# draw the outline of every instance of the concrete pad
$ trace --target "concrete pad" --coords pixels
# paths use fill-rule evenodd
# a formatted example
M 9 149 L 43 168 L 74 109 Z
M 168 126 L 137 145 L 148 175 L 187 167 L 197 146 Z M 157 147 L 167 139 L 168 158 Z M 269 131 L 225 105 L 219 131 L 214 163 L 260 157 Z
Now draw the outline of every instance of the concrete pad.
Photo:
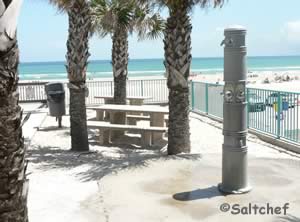
M 35 171 L 33 175 L 30 175 L 30 185 L 29 202 L 28 204 L 30 221 L 34 221 L 53 222 L 54 218 L 58 221 L 92 222 L 105 221 L 104 219 L 103 213 L 97 206 L 90 197 L 95 197 L 94 193 L 98 193 L 98 186 L 96 182 L 78 183 L 72 175 L 76 170 L 67 171 L 55 170 L 48 171 Z M 73 190 L 73 192 L 65 192 L 65 190 Z M 41 181 L 47 181 L 47 183 L 41 183 Z
M 31 222 L 50 221 L 61 222 L 70 221 L 75 222 L 140 221 L 144 222 L 169 221 L 173 222 L 206 221 L 240 221 L 295 222 L 300 220 L 300 202 L 299 179 L 300 156 L 263 142 L 253 135 L 248 136 L 249 156 L 249 172 L 250 180 L 253 190 L 248 194 L 236 196 L 231 195 L 225 196 L 218 192 L 217 186 L 221 179 L 221 155 L 223 139 L 221 125 L 207 118 L 191 114 L 191 132 L 192 154 L 167 157 L 165 150 L 145 149 L 136 148 L 122 144 L 115 144 L 108 146 L 101 146 L 96 140 L 97 132 L 89 130 L 90 153 L 80 153 L 70 152 L 69 117 L 63 117 L 63 128 L 58 129 L 54 118 L 48 116 L 42 123 L 39 131 L 37 131 L 27 153 L 29 163 L 28 170 L 30 182 L 30 187 L 28 200 L 29 212 L 29 218 Z M 268 203 L 272 206 L 280 207 L 289 202 L 288 215 L 231 215 L 230 212 L 225 213 L 220 211 L 220 207 L 223 203 L 236 204 L 247 206 L 251 203 L 263 207 Z M 88 111 L 88 118 L 96 117 L 95 111 Z
M 100 181 L 101 193 L 104 201 L 101 207 L 105 209 L 109 217 L 109 221 L 144 221 L 168 221 L 172 222 L 177 221 L 255 221 L 300 221 L 300 191 L 299 187 L 300 181 L 300 161 L 296 160 L 283 160 L 263 158 L 250 158 L 249 163 L 250 179 L 253 189 L 250 193 L 242 195 L 229 195 L 225 196 L 218 191 L 217 185 L 221 180 L 221 160 L 220 155 L 205 155 L 198 160 L 189 160 L 189 156 L 179 157 L 175 159 L 169 158 L 150 162 L 148 166 L 141 169 L 133 169 L 120 172 L 116 175 L 107 176 Z M 234 204 L 246 207 L 250 204 L 256 204 L 261 207 L 265 207 L 268 203 L 274 207 L 282 207 L 285 203 L 289 203 L 288 215 L 281 214 L 277 215 L 255 215 L 253 211 L 251 215 L 233 215 L 229 212 L 224 213 L 220 210 L 220 206 L 225 203 Z M 288 220 L 293 217 L 296 220 Z

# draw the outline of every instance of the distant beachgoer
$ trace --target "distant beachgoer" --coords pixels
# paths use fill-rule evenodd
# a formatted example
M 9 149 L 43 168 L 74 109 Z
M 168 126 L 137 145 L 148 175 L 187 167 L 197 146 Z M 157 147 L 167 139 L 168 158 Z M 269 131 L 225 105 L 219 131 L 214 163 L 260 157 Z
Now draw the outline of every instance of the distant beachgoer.
M 266 84 L 270 83 L 270 81 L 268 77 L 262 82 Z

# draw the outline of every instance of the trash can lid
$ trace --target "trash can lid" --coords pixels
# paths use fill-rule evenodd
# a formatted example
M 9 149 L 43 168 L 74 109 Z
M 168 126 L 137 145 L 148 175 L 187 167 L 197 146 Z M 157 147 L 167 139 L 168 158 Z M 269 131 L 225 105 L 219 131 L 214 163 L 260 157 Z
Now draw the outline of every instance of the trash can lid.
M 223 30 L 226 32 L 237 31 L 246 31 L 246 28 L 244 26 L 240 25 L 232 25 L 230 26 L 229 26 Z
M 45 90 L 48 91 L 64 91 L 64 84 L 59 82 L 49 82 L 51 83 L 47 83 L 45 86 Z

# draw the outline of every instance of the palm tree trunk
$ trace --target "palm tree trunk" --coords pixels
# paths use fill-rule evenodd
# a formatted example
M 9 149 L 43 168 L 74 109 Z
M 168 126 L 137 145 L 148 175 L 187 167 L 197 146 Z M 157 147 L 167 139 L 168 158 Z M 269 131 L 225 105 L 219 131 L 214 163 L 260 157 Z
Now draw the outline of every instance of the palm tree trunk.
M 189 115 L 189 97 L 188 78 L 190 73 L 191 57 L 191 33 L 192 27 L 189 15 L 188 14 L 188 3 L 182 3 L 179 7 L 170 11 L 170 15 L 167 20 L 164 43 L 165 45 L 165 65 L 168 78 L 169 98 L 169 119 L 168 142 L 168 155 L 177 154 L 183 152 L 190 152 L 190 138 Z
M 72 150 L 75 151 L 88 151 L 89 149 L 87 126 L 86 120 L 87 121 L 86 111 L 85 100 L 85 89 L 80 89 L 72 88 L 70 87 L 70 105 L 69 112 L 70 110 L 71 132 L 71 142 Z
M 117 104 L 126 104 L 126 98 L 127 94 L 126 90 L 126 86 L 128 70 L 128 36 L 127 31 L 125 31 L 119 30 L 121 31 L 116 31 L 113 36 L 112 60 L 113 69 L 114 83 L 114 103 Z
M 119 30 L 114 33 L 113 37 L 112 58 L 113 71 L 114 81 L 114 104 L 126 104 L 127 93 L 127 89 L 126 84 L 127 86 L 128 63 L 128 36 L 127 31 L 123 30 Z M 117 124 L 125 124 L 126 118 L 126 114 L 121 112 L 115 112 L 112 118 L 112 123 Z M 113 131 L 111 135 L 111 139 L 113 140 L 122 136 L 125 133 L 121 131 Z
M 74 1 L 74 5 L 68 10 L 69 22 L 69 35 L 67 43 L 67 68 L 69 81 L 70 97 L 70 108 L 71 142 L 71 149 L 75 151 L 89 151 L 89 146 L 88 141 L 86 108 L 85 104 L 86 78 L 86 72 L 88 63 L 88 59 L 90 55 L 88 49 L 89 34 L 91 26 L 89 7 L 88 3 L 85 1 Z
M 0 221 L 7 222 L 7 221 L 20 222 L 28 222 L 27 209 L 27 196 L 28 180 L 26 179 L 25 154 L 24 139 L 22 135 L 22 129 L 21 125 L 22 113 L 21 108 L 18 104 L 18 95 L 17 91 L 18 75 L 17 71 L 19 54 L 18 48 L 16 40 L 12 40 L 13 46 L 5 52 L 0 52 Z

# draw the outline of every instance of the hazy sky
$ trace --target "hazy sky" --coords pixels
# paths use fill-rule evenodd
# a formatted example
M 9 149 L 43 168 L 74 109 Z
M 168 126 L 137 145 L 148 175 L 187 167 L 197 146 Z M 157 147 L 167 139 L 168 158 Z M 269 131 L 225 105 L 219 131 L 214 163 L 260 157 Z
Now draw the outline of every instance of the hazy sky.
M 223 51 L 219 44 L 223 39 L 223 29 L 228 26 L 237 24 L 245 26 L 248 30 L 247 42 L 249 55 L 253 56 L 268 55 L 300 55 L 300 0 L 294 0 L 277 1 L 272 0 L 228 0 L 222 9 L 214 9 L 204 10 L 197 7 L 192 14 L 193 33 L 192 36 L 193 57 L 209 57 L 222 56 Z M 24 0 L 18 27 L 18 36 L 22 62 L 43 61 L 60 61 L 65 60 L 67 32 L 68 27 L 67 16 L 58 12 L 54 6 L 48 4 L 46 0 Z M 137 42 L 136 37 L 132 36 L 130 39 L 130 58 L 162 58 L 164 54 L 162 40 Z M 111 38 L 100 39 L 97 37 L 93 37 L 90 42 L 91 59 L 95 60 L 104 59 L 110 59 L 111 49 Z

